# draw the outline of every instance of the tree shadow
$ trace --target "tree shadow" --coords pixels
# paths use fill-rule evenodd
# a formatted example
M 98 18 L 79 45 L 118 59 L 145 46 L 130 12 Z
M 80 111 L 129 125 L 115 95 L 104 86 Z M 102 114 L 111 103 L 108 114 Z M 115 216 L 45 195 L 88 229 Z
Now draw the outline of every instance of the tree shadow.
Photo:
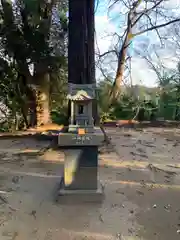
M 136 206 L 134 209 L 128 209 L 128 213 L 132 217 L 132 221 L 138 224 L 136 229 L 132 229 L 132 236 L 136 235 L 136 236 L 140 237 L 136 239 L 158 240 L 160 239 L 167 240 L 171 238 L 174 239 L 179 239 L 177 232 L 179 225 L 179 216 L 180 210 L 178 200 L 180 196 L 180 178 L 178 182 L 175 178 L 178 175 L 174 174 L 169 174 L 163 171 L 156 171 L 145 169 L 148 171 L 144 171 L 133 169 L 113 167 L 108 166 L 104 171 L 106 172 L 107 180 L 105 180 L 105 190 L 110 185 L 114 186 L 117 195 L 119 195 L 119 199 L 123 199 L 123 202 L 121 204 L 121 208 L 128 208 L 128 201 L 132 203 Z M 108 179 L 111 173 L 112 177 Z

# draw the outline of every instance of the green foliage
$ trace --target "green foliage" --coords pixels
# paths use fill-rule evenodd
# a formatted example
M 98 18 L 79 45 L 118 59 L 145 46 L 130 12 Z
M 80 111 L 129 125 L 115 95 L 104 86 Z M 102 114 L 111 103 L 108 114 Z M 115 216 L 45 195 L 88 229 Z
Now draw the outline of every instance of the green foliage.
M 68 105 L 65 98 L 67 91 L 67 25 L 68 21 L 66 13 L 67 11 L 67 0 L 58 2 L 41 0 L 17 0 L 13 1 L 5 0 L 1 0 L 0 19 L 0 38 L 1 42 L 0 47 L 0 102 L 6 107 L 5 110 L 0 107 L 0 111 L 4 114 L 5 120 L 1 121 L 0 127 L 3 131 L 23 128 L 24 124 L 27 120 L 27 106 L 24 104 L 28 101 L 29 87 L 29 83 L 37 84 L 34 79 L 29 70 L 29 65 L 34 64 L 34 74 L 39 73 L 49 73 L 50 77 L 50 100 L 52 121 L 58 124 L 62 124 L 67 122 L 67 111 Z M 119 119 L 127 119 L 150 120 L 159 117 L 163 117 L 166 119 L 174 119 L 180 116 L 179 110 L 180 108 L 180 63 L 177 68 L 173 72 L 163 71 L 158 75 L 160 88 L 147 88 L 143 86 L 122 87 L 122 93 L 116 101 L 111 102 L 109 97 L 113 84 L 113 80 L 110 76 L 98 84 L 98 99 L 101 121 Z
M 60 125 L 66 125 L 67 121 L 67 116 L 66 112 L 61 112 L 56 109 L 56 110 L 51 112 L 52 122 Z
M 118 119 L 130 120 L 128 119 L 149 120 L 153 117 L 154 118 L 157 113 L 156 95 L 156 91 L 152 91 L 152 89 L 146 89 L 143 87 L 139 86 L 123 88 L 120 96 L 117 100 L 113 102 L 109 102 L 109 93 L 111 89 L 112 85 L 112 83 L 111 79 L 109 79 L 102 82 L 101 81 L 98 87 L 100 116 L 101 120 L 102 121 L 104 121 Z M 146 94 L 148 97 L 147 101 L 146 99 Z
M 134 109 L 135 105 L 133 99 L 127 95 L 122 95 L 120 99 L 114 104 L 113 109 L 113 116 L 117 119 L 131 119 L 133 118 L 135 114 Z
M 108 103 L 108 94 L 111 90 L 112 86 L 112 80 L 110 79 L 102 81 L 99 85 L 99 95 L 101 98 L 99 102 L 100 113 L 103 120 L 116 119 L 136 119 L 141 121 L 144 120 L 154 120 L 158 118 L 163 118 L 166 120 L 180 120 L 180 62 L 176 69 L 172 70 L 164 69 L 160 72 L 158 72 L 159 82 L 159 87 L 149 88 L 143 86 L 121 87 L 121 95 L 117 101 L 113 103 Z
M 58 62 L 58 58 L 62 56 L 62 53 L 57 56 L 54 55 L 54 45 L 52 48 L 51 35 L 57 32 L 61 35 L 61 39 L 59 36 L 55 39 L 59 42 L 59 37 L 60 39 L 62 43 L 67 32 L 67 18 L 65 18 L 64 9 L 61 10 L 59 5 L 57 10 L 54 5 L 44 0 L 38 1 L 30 0 L 16 0 L 13 4 L 9 1 L 5 0 L 2 0 L 2 10 L 0 30 L 0 34 L 5 52 L 9 56 L 13 57 L 17 62 L 21 71 L 27 71 L 27 67 L 26 65 L 31 63 L 35 64 L 35 71 L 43 71 L 49 69 L 54 69 Z M 53 23 L 54 31 L 51 31 L 53 18 L 53 9 L 57 12 L 62 20 L 62 27 L 60 21 L 56 17 Z M 63 50 L 62 44 L 58 44 L 61 45 Z
M 0 47 L 0 102 L 4 104 L 8 110 L 6 121 L 1 124 L 9 129 L 14 128 L 20 128 L 24 127 L 24 122 L 28 124 L 27 121 L 28 108 L 27 103 L 31 95 L 32 90 L 29 84 L 36 84 L 36 78 L 33 78 L 29 70 L 29 67 L 32 63 L 34 67 L 34 75 L 40 73 L 44 73 L 48 72 L 50 75 L 50 85 L 51 97 L 50 101 L 52 110 L 56 111 L 65 112 L 65 108 L 64 97 L 66 93 L 65 85 L 67 81 L 67 59 L 66 54 L 67 22 L 67 18 L 66 14 L 67 10 L 67 0 L 56 2 L 54 1 L 50 2 L 43 0 L 38 1 L 30 0 L 14 0 L 16 1 L 1 0 L 0 13 L 0 38 L 1 42 Z
M 5 118 L 5 119 L 1 124 L 1 129 L 3 128 L 11 130 L 18 128 L 19 125 L 22 119 L 21 114 L 22 116 L 22 112 L 23 104 L 26 100 L 25 92 L 23 90 L 19 76 L 16 70 L 16 68 L 14 64 L 9 62 L 2 58 L 0 58 L 0 112 Z

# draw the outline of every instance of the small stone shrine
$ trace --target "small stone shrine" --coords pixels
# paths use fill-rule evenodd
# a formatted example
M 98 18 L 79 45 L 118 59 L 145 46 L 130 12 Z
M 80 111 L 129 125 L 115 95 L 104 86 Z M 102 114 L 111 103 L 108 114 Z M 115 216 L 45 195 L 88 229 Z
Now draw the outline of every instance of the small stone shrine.
M 78 197 L 79 201 L 87 202 L 88 201 L 92 202 L 101 200 L 103 195 L 101 186 L 98 182 L 98 147 L 103 144 L 104 137 L 100 129 L 94 126 L 92 115 L 92 102 L 95 98 L 95 86 L 92 84 L 69 84 L 69 91 L 67 97 L 70 102 L 71 106 L 71 113 L 69 121 L 70 121 L 68 131 L 64 133 L 60 133 L 58 137 L 58 146 L 64 150 L 65 157 L 64 166 L 64 175 L 61 180 L 60 188 L 58 194 L 58 200 L 64 202 L 63 199 L 67 199 L 64 201 L 66 202 L 71 199 L 73 201 L 73 196 Z
M 86 133 L 94 132 L 94 121 L 92 117 L 92 102 L 95 98 L 95 85 L 93 84 L 83 84 L 85 85 L 79 84 L 69 84 L 69 93 L 67 97 L 67 98 L 70 102 L 71 106 L 71 114 L 70 119 L 69 132 L 75 132 L 77 133 L 79 128 L 83 128 L 84 129 Z

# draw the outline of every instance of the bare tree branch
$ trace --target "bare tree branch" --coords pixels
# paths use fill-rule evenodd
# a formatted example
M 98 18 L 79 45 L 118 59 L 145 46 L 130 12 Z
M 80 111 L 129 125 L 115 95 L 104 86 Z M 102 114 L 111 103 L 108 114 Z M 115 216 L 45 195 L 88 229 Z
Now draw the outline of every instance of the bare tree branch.
M 124 5 L 129 11 L 127 15 L 127 27 L 125 31 L 125 33 L 123 37 L 123 41 L 119 52 L 118 59 L 117 69 L 112 92 L 114 97 L 118 96 L 118 95 L 123 78 L 125 67 L 125 62 L 127 51 L 127 49 L 130 45 L 133 38 L 147 32 L 152 31 L 154 30 L 159 38 L 163 45 L 162 38 L 158 29 L 162 28 L 180 21 L 180 18 L 173 19 L 164 15 L 164 17 L 162 12 L 166 10 L 162 6 L 160 7 L 161 4 L 165 2 L 165 0 L 151 0 L 141 1 L 143 0 L 132 1 L 122 0 L 124 1 L 116 0 L 112 2 L 109 8 L 111 10 L 114 6 L 115 8 L 115 4 L 124 4 Z M 141 24 L 144 29 L 134 33 L 132 32 L 135 27 L 136 27 L 138 23 L 142 23 Z M 167 21 L 161 24 L 157 24 L 158 20 L 157 16 L 159 15 L 161 18 L 161 22 L 162 20 L 162 15 L 163 17 Z M 144 2 L 145 4 L 144 10 L 142 10 L 138 11 L 138 9 Z M 145 26 L 144 22 L 140 22 L 143 18 L 147 19 L 147 26 Z M 153 14 L 151 18 L 150 14 Z M 148 5 L 152 5 L 150 6 L 148 8 Z M 162 11 L 159 10 L 162 9 Z
M 180 18 L 176 19 L 173 20 L 159 25 L 153 26 L 144 30 L 137 33 L 133 34 L 134 37 L 142 34 L 146 32 L 154 30 L 165 27 L 169 25 L 180 21 Z
M 105 57 L 107 55 L 111 53 L 115 53 L 118 57 L 118 54 L 116 50 L 110 50 L 106 52 L 104 52 L 104 53 L 99 55 L 99 58 Z
M 161 0 L 159 1 L 152 7 L 148 9 L 146 9 L 140 12 L 136 12 L 136 15 L 141 15 L 133 22 L 133 26 L 135 26 L 138 21 L 145 15 L 146 15 L 151 11 L 161 4 L 163 1 L 164 0 Z

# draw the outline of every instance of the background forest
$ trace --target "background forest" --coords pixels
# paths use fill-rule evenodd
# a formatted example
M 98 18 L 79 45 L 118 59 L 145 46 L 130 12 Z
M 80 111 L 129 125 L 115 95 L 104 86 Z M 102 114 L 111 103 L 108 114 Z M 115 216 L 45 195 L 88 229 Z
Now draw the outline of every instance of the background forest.
M 160 0 L 156 1 L 150 0 L 139 1 L 132 0 L 128 1 L 124 0 L 114 1 L 108 1 L 107 14 L 123 5 L 126 10 L 117 14 L 121 16 L 121 26 L 112 35 L 112 43 L 106 52 L 100 52 L 98 40 L 96 44 L 96 66 L 98 73 L 97 82 L 98 104 L 101 121 L 117 119 L 136 119 L 140 121 L 161 119 L 174 120 L 180 120 L 180 42 L 179 22 L 180 18 L 180 6 L 166 5 L 168 1 Z M 68 4 L 66 0 L 55 1 L 37 0 L 1 0 L 0 5 L 0 127 L 1 131 L 11 131 L 49 124 L 51 121 L 61 125 L 67 120 L 67 102 L 65 97 L 67 89 L 67 75 L 68 17 Z M 157 81 L 155 87 L 148 87 L 143 84 L 143 79 L 140 79 L 141 84 L 133 84 L 133 74 L 131 70 L 132 60 L 138 57 L 146 61 L 149 69 L 155 73 Z M 140 43 L 140 48 L 134 47 L 134 54 L 129 54 L 134 39 L 150 32 L 156 35 L 156 40 L 150 47 Z M 160 52 L 168 50 L 173 51 L 174 64 L 169 67 L 162 60 Z M 100 0 L 95 3 L 95 12 L 106 0 Z

